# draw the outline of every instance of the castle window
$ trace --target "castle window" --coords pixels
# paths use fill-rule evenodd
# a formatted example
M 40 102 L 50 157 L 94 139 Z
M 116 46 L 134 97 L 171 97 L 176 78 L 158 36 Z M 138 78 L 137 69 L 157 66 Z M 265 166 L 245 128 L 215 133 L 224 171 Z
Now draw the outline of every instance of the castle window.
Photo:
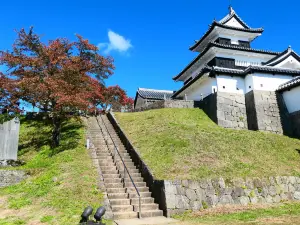
M 249 86 L 249 89 L 251 89 L 251 86 Z
M 261 87 L 263 87 L 263 84 L 260 84 Z
M 225 89 L 225 86 L 223 86 L 223 89 Z

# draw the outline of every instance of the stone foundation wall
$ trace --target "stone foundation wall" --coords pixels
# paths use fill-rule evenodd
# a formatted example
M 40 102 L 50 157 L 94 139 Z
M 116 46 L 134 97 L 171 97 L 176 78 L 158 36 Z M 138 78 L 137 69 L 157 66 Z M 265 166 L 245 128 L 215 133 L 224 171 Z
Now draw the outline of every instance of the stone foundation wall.
M 290 117 L 293 127 L 292 126 L 293 132 L 293 136 L 300 138 L 300 111 L 296 111 L 296 112 L 290 114 Z
M 216 101 L 217 109 L 216 116 L 217 114 L 217 124 L 222 127 L 228 128 L 239 129 L 248 129 L 247 118 L 245 99 L 245 95 L 242 94 L 232 93 L 217 92 L 217 97 Z
M 140 108 L 136 108 L 135 107 L 134 112 L 144 111 L 153 109 L 170 108 L 194 108 L 199 107 L 199 102 L 191 100 L 160 100 L 147 105 L 141 106 Z
M 218 94 L 214 93 L 206 97 L 201 101 L 200 102 L 200 108 L 207 114 L 210 119 L 216 123 L 218 122 L 217 115 L 217 95 Z
M 10 186 L 18 183 L 27 178 L 27 176 L 25 172 L 20 170 L 0 170 L 0 188 L 3 187 Z
M 174 214 L 183 212 L 186 210 L 192 210 L 196 211 L 202 208 L 214 207 L 221 205 L 244 205 L 260 203 L 278 203 L 287 200 L 300 200 L 300 178 L 291 176 L 282 176 L 280 177 L 272 177 L 260 179 L 259 178 L 249 179 L 234 179 L 225 182 L 223 178 L 217 179 L 206 179 L 199 181 L 184 180 L 180 181 L 164 181 L 164 188 L 166 200 L 167 213 L 168 217 Z
M 276 93 L 272 91 L 252 91 L 247 93 L 246 102 L 248 117 L 249 128 L 253 130 L 258 130 L 267 131 L 279 134 L 283 134 L 283 128 L 280 110 L 281 106 L 279 105 Z

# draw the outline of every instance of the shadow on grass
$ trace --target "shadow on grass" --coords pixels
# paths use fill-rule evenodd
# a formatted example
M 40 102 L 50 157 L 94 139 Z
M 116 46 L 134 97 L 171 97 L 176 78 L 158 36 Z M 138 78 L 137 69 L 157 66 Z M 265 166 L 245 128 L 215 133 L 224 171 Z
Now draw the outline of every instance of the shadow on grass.
M 22 155 L 32 150 L 39 151 L 45 146 L 50 148 L 52 133 L 52 124 L 50 120 L 40 119 L 33 119 L 29 120 L 22 117 L 20 124 L 24 126 L 23 131 L 20 136 L 19 149 L 19 155 Z M 81 138 L 79 130 L 83 127 L 80 120 L 74 119 L 67 119 L 63 124 L 61 130 L 61 137 L 60 146 L 56 148 L 51 149 L 50 157 L 61 152 L 73 149 L 77 147 Z

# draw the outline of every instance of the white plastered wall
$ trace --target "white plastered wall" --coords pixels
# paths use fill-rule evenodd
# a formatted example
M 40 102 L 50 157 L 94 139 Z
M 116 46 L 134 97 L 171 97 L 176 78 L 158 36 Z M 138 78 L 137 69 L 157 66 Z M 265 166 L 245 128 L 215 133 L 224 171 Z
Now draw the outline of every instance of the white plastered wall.
M 217 83 L 216 78 L 206 77 L 204 78 L 198 82 L 195 82 L 192 87 L 187 89 L 183 94 L 183 97 L 186 93 L 188 101 L 189 100 L 201 100 L 201 97 L 205 98 L 207 96 L 213 93 L 215 89 L 216 92 L 217 90 Z
M 233 16 L 233 18 L 229 20 L 229 21 L 224 24 L 226 25 L 240 28 L 245 28 L 239 23 L 241 22 L 238 22 Z
M 283 97 L 286 105 L 289 112 L 290 113 L 292 113 L 300 110 L 300 86 L 296 87 L 291 89 L 292 90 L 287 90 L 283 92 Z
M 235 93 L 244 94 L 245 92 L 245 82 L 244 78 L 236 76 L 224 75 L 220 75 L 216 77 L 217 81 L 217 87 L 219 92 Z
M 291 76 L 284 75 L 274 74 L 276 75 L 268 74 L 256 73 L 252 75 L 253 85 L 252 90 L 269 91 L 276 91 L 280 85 L 287 82 L 294 78 Z

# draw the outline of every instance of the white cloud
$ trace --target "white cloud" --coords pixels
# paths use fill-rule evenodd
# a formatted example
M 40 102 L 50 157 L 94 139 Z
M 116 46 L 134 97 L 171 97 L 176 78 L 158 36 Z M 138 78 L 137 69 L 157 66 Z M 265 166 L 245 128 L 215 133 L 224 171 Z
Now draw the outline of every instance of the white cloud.
M 109 30 L 108 33 L 109 43 L 99 43 L 98 46 L 99 49 L 102 50 L 107 54 L 111 52 L 111 51 L 126 52 L 131 48 L 133 47 L 131 44 L 130 40 L 119 34 L 114 32 L 111 30 Z

